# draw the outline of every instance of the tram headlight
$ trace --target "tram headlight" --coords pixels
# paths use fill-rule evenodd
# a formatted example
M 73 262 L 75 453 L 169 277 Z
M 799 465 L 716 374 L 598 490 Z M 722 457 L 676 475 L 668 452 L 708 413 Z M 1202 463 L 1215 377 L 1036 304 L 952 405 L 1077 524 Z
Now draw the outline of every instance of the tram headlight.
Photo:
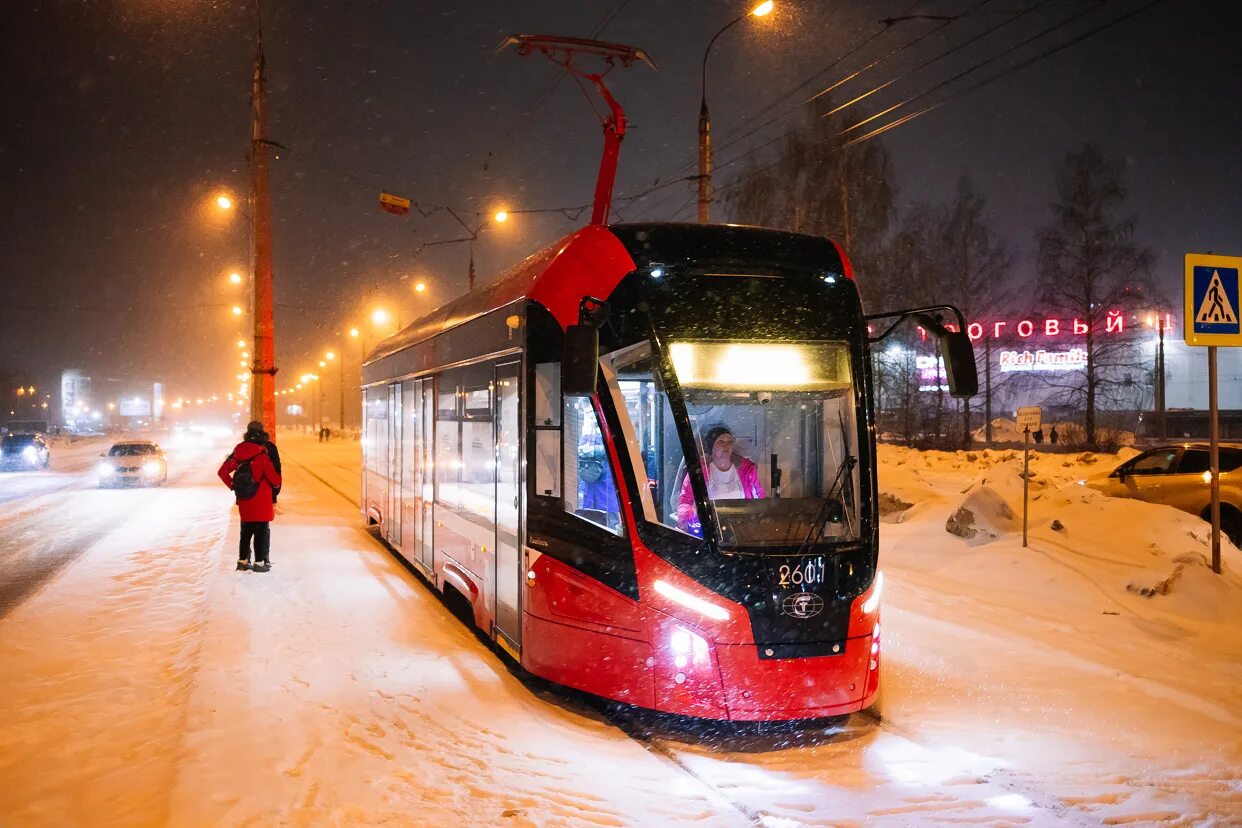
M 884 575 L 882 571 L 877 573 L 871 595 L 863 604 L 861 608 L 865 614 L 870 614 L 875 612 L 879 607 L 880 599 L 884 582 Z
M 680 669 L 686 667 L 688 663 L 703 664 L 708 663 L 710 659 L 708 642 L 701 636 L 681 626 L 675 626 L 671 632 L 669 644 L 670 650 L 673 654 L 675 666 Z

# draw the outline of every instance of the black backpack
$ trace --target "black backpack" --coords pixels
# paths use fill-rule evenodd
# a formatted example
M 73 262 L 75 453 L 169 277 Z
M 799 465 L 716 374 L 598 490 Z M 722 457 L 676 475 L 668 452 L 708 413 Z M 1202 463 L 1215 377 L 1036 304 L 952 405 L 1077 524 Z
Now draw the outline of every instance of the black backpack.
M 260 455 L 256 455 L 250 459 L 237 461 L 238 465 L 232 476 L 233 487 L 237 500 L 246 500 L 255 496 L 259 489 L 259 481 L 255 479 L 251 464 Z M 267 454 L 265 450 L 259 454 Z

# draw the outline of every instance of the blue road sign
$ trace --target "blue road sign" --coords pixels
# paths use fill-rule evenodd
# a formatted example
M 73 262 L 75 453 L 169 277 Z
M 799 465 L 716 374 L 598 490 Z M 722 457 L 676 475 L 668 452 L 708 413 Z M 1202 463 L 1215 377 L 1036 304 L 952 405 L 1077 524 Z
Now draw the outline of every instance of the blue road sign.
M 1242 346 L 1242 305 L 1240 301 L 1240 275 L 1242 271 L 1242 258 L 1191 254 L 1186 256 L 1185 269 L 1185 313 L 1184 328 L 1187 345 Z

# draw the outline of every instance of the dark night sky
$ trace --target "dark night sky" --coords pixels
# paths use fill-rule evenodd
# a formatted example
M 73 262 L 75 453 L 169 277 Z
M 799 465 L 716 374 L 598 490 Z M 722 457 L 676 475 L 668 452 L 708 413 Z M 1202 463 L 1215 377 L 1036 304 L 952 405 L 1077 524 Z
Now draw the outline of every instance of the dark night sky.
M 388 189 L 425 204 L 489 210 L 575 205 L 589 201 L 600 144 L 598 123 L 575 86 L 544 59 L 494 51 L 503 36 L 516 32 L 586 35 L 615 11 L 600 37 L 645 47 L 661 67 L 618 70 L 612 83 L 634 126 L 623 148 L 618 190 L 623 194 L 692 171 L 701 51 L 712 33 L 747 5 L 719 0 L 609 0 L 433 3 L 416 0 L 356 0 L 346 3 L 264 0 L 272 138 L 287 147 L 273 168 L 278 361 L 285 377 L 310 367 L 309 358 L 378 301 L 400 309 L 403 321 L 465 289 L 467 249 L 459 244 L 412 255 L 420 242 L 459 235 L 451 220 L 392 217 L 376 208 L 378 190 Z M 96 376 L 164 378 L 173 396 L 221 393 L 235 385 L 237 325 L 226 310 L 236 297 L 224 274 L 249 262 L 245 223 L 220 219 L 209 200 L 222 187 L 245 195 L 252 7 L 241 0 L 128 0 L 43 2 L 9 0 L 3 51 L 6 103 L 0 114 L 0 173 L 7 215 L 0 233 L 6 301 L 0 308 L 0 366 L 28 370 L 46 387 L 67 367 L 81 367 Z M 1049 217 L 1053 172 L 1064 154 L 1089 139 L 1123 162 L 1140 239 L 1158 253 L 1158 275 L 1171 297 L 1179 296 L 1182 252 L 1242 253 L 1242 53 L 1233 41 L 1236 2 L 1167 2 L 887 134 L 903 203 L 944 198 L 960 175 L 969 174 L 988 197 L 997 225 L 1022 254 L 1015 280 L 1034 280 L 1032 232 Z M 770 19 L 742 22 L 719 41 L 708 72 L 717 145 L 735 135 L 759 109 L 880 29 L 878 19 L 910 10 L 933 15 L 978 10 L 841 89 L 838 98 L 859 94 L 1002 19 L 995 14 L 1041 5 L 1034 14 L 874 96 L 873 110 L 926 88 L 1091 5 L 1055 0 L 889 0 L 781 0 Z M 478 243 L 482 279 L 574 228 L 573 222 L 556 216 L 520 216 Z M 1138 0 L 1111 0 L 1072 25 L 968 78 L 963 85 L 1144 4 Z M 625 219 L 692 218 L 691 184 L 680 183 L 621 209 Z M 937 25 L 923 20 L 896 26 L 808 90 L 835 80 Z M 775 134 L 770 129 L 719 153 L 718 187 L 740 168 L 727 163 Z M 426 278 L 432 290 L 416 299 L 410 277 Z

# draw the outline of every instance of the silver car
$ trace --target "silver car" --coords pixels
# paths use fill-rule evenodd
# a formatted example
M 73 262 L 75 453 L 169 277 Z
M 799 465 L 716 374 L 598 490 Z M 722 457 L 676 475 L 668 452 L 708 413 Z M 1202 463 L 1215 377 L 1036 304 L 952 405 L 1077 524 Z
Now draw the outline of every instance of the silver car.
M 151 441 L 134 440 L 115 443 L 107 452 L 100 455 L 103 459 L 98 468 L 99 488 L 127 485 L 139 485 L 158 486 L 167 481 L 168 469 L 166 455 L 158 444 Z

